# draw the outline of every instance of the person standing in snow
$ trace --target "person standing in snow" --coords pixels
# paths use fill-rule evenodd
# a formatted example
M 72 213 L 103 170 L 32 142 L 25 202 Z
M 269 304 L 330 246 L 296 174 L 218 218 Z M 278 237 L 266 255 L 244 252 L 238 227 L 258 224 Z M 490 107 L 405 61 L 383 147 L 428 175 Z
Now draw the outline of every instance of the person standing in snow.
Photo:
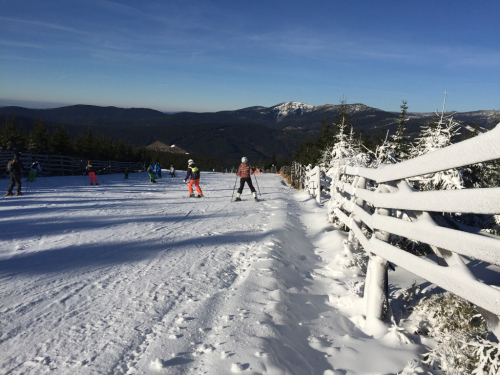
M 173 179 L 175 176 L 176 178 L 175 173 L 175 169 L 173 165 L 171 165 L 170 172 L 171 179 Z
M 155 171 L 157 178 L 162 178 L 161 171 L 161 166 L 159 162 L 157 162 L 155 166 Z
M 195 184 L 198 194 L 197 198 L 199 198 L 203 197 L 203 194 L 201 189 L 199 185 L 200 177 L 200 172 L 199 170 L 194 163 L 194 162 L 191 158 L 188 162 L 188 165 L 186 177 L 185 176 L 184 182 L 188 182 L 187 181 L 189 178 L 190 180 L 188 185 L 190 196 L 188 196 L 194 198 L 195 197 L 192 185 Z
M 90 182 L 90 185 L 93 185 L 95 181 L 95 185 L 99 185 L 98 181 L 97 181 L 95 173 L 95 169 L 92 165 L 90 159 L 86 168 L 86 172 L 88 173 Z
M 28 177 L 28 181 L 34 182 L 36 177 L 37 173 L 42 171 L 42 170 L 38 162 L 38 161 L 35 160 L 32 164 L 29 173 Z
M 124 173 L 125 175 L 124 179 L 128 179 L 129 177 L 128 178 L 130 171 L 128 167 L 127 167 Z
M 245 183 L 247 183 L 252 193 L 255 200 L 258 200 L 257 196 L 256 191 L 252 183 L 251 176 L 254 172 L 254 169 L 250 166 L 246 157 L 241 158 L 242 163 L 239 167 L 237 174 L 240 178 L 240 186 L 237 192 L 237 196 L 235 201 L 241 201 L 241 194 L 243 190 Z
M 14 159 L 9 161 L 7 165 L 7 170 L 9 173 L 11 182 L 10 182 L 7 193 L 4 195 L 9 196 L 13 195 L 12 190 L 17 183 L 17 191 L 16 195 L 22 195 L 21 188 L 21 179 L 22 171 L 24 168 L 20 160 L 20 156 L 21 156 L 19 152 L 15 152 Z
M 151 162 L 147 169 L 147 171 L 150 177 L 150 181 L 153 183 L 156 183 L 155 174 L 153 164 L 153 162 Z

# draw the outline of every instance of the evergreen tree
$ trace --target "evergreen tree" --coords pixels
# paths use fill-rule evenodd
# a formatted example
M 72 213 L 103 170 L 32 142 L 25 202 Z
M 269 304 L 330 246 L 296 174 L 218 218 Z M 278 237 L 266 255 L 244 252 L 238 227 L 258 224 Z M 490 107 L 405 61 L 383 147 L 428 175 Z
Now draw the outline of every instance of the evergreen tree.
M 411 147 L 410 154 L 410 158 L 414 158 L 444 147 L 451 145 L 458 132 L 460 124 L 453 120 L 453 116 L 445 116 L 444 111 L 444 103 L 441 115 L 437 114 L 435 120 L 429 124 L 422 127 L 419 135 L 416 139 L 416 143 Z M 423 190 L 436 190 L 459 189 L 463 188 L 463 182 L 460 174 L 455 168 L 450 170 L 438 172 L 423 176 L 415 177 L 410 180 L 416 189 Z
M 316 144 L 318 149 L 320 150 L 324 150 L 332 146 L 333 142 L 334 130 L 332 131 L 330 123 L 331 123 L 331 120 L 325 115 L 325 117 L 321 122 L 319 133 L 316 140 Z
M 73 142 L 69 134 L 66 130 L 64 124 L 60 127 L 56 127 L 51 134 L 49 141 L 49 148 L 51 153 L 57 155 L 72 155 L 74 151 L 73 148 Z
M 93 146 L 93 154 L 92 158 L 100 160 L 109 160 L 114 159 L 113 142 L 109 139 L 104 136 L 99 137 L 95 138 Z
M 114 159 L 119 161 L 124 159 L 126 155 L 126 146 L 124 142 L 119 139 L 118 139 L 113 142 L 113 150 L 112 154 L 114 155 Z
M 33 123 L 33 129 L 30 134 L 28 141 L 28 150 L 35 153 L 43 153 L 49 151 L 49 134 L 43 123 L 41 119 L 36 118 Z
M 408 159 L 410 150 L 410 145 L 409 136 L 406 135 L 407 130 L 406 125 L 410 119 L 407 116 L 407 110 L 408 108 L 406 100 L 402 102 L 404 103 L 400 106 L 401 110 L 399 118 L 397 121 L 398 126 L 395 134 L 391 136 L 392 139 L 391 146 L 395 155 L 400 161 Z
M 312 141 L 310 133 L 307 138 L 299 143 L 299 146 L 294 156 L 294 160 L 304 165 L 313 164 L 317 161 L 320 155 L 317 148 L 316 143 Z
M 25 150 L 27 143 L 27 138 L 25 133 L 22 128 L 22 125 L 16 126 L 14 118 L 9 120 L 6 116 L 6 120 L 4 124 L 0 129 L 0 150 Z

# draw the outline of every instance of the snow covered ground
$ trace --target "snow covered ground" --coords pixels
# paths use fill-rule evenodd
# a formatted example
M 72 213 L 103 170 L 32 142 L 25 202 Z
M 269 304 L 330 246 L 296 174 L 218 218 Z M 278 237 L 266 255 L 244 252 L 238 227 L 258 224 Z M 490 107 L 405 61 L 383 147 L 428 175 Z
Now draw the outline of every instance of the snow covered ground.
M 156 184 L 150 184 L 146 173 L 137 173 L 124 180 L 122 175 L 99 176 L 101 186 L 84 186 L 83 176 L 40 178 L 29 186 L 28 196 L 3 198 L 0 202 L 0 374 L 233 374 L 349 374 L 397 374 L 424 349 L 413 335 L 410 340 L 394 326 L 375 335 L 363 327 L 362 300 L 359 293 L 363 278 L 352 268 L 342 269 L 344 233 L 333 229 L 326 219 L 326 210 L 305 193 L 290 190 L 277 175 L 258 175 L 262 201 L 255 203 L 246 187 L 239 203 L 230 203 L 235 175 L 202 172 L 201 186 L 206 198 L 190 199 L 182 179 L 163 178 Z M 417 278 L 399 268 L 390 280 L 407 288 Z M 1 184 L 6 191 L 8 182 L 2 179 Z

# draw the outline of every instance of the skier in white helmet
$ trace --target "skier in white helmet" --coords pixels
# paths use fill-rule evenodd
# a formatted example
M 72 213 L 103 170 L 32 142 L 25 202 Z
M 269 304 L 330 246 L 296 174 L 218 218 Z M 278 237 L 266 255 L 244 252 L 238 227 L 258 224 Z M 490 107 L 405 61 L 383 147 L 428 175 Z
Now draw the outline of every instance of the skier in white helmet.
M 237 192 L 237 196 L 235 201 L 241 201 L 241 194 L 243 190 L 245 183 L 247 183 L 252 193 L 255 200 L 258 200 L 257 196 L 256 191 L 252 183 L 251 176 L 254 172 L 254 169 L 250 165 L 247 158 L 243 157 L 241 160 L 242 163 L 240 165 L 237 174 L 240 178 L 240 186 Z
M 194 198 L 195 197 L 194 192 L 192 185 L 195 184 L 198 194 L 197 198 L 202 198 L 203 194 L 201 189 L 199 185 L 200 177 L 200 172 L 198 168 L 194 163 L 193 159 L 189 159 L 188 162 L 187 174 L 183 182 L 187 182 L 188 178 L 190 178 L 190 181 L 188 185 L 190 196 L 190 197 Z

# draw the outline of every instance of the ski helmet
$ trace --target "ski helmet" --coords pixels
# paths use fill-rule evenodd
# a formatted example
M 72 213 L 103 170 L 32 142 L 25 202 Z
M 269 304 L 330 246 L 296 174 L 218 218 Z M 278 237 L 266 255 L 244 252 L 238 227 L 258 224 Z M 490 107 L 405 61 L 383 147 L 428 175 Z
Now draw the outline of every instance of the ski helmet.
M 88 164 L 91 164 L 91 161 L 89 159 Z
M 16 151 L 14 154 L 15 158 L 20 158 L 21 155 L 19 151 Z
M 241 162 L 244 163 L 248 162 L 248 159 L 246 157 L 242 157 Z
M 189 165 L 194 164 L 194 161 L 191 159 L 189 159 L 188 162 Z

